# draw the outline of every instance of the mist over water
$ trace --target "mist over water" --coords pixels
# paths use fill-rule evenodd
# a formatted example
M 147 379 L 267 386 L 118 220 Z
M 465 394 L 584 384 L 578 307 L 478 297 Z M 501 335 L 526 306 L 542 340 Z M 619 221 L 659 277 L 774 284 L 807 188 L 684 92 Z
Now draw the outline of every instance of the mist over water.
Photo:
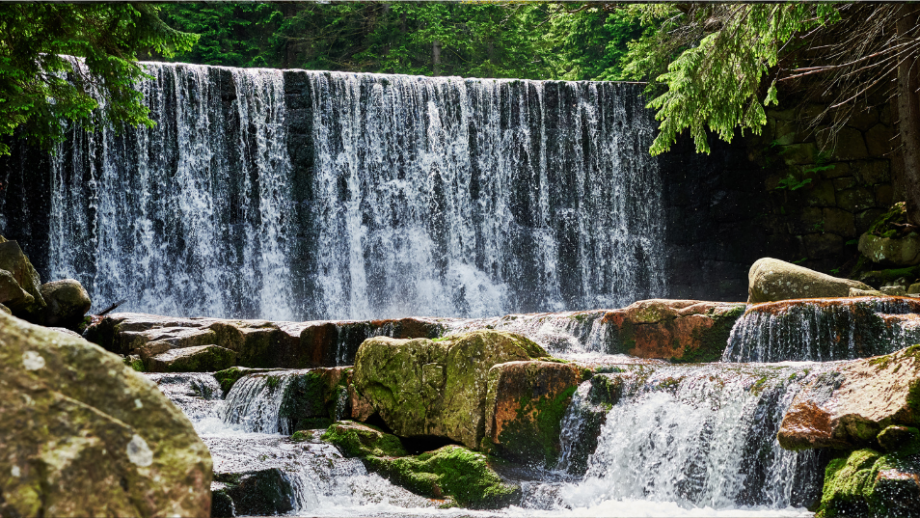
M 489 316 L 514 312 L 616 307 L 664 293 L 663 213 L 658 163 L 647 154 L 655 126 L 635 84 L 470 79 L 231 68 L 147 63 L 150 79 L 140 85 L 155 128 L 92 134 L 75 127 L 53 158 L 50 277 L 80 279 L 98 306 L 127 298 L 124 310 L 163 314 L 286 320 L 393 317 L 410 315 Z

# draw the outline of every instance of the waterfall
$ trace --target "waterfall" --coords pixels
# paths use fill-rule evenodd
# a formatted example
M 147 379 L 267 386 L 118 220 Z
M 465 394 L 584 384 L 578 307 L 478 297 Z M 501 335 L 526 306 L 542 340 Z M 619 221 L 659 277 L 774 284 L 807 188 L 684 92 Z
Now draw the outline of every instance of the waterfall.
M 829 361 L 852 359 L 887 354 L 920 341 L 920 323 L 908 315 L 920 311 L 920 304 L 904 298 L 856 298 L 852 299 L 825 299 L 786 301 L 752 306 L 735 324 L 731 332 L 728 345 L 721 358 L 725 362 Z
M 826 368 L 820 364 L 792 365 L 744 365 L 728 366 L 711 364 L 702 366 L 624 367 L 621 374 L 601 374 L 581 387 L 566 415 L 560 468 L 572 472 L 585 471 L 572 466 L 588 444 L 596 441 L 596 450 L 588 457 L 585 478 L 568 484 L 557 498 L 567 507 L 590 508 L 605 502 L 633 499 L 676 503 L 681 506 L 729 509 L 745 506 L 759 506 L 777 509 L 806 505 L 820 494 L 821 476 L 817 452 L 790 452 L 780 448 L 775 437 L 786 409 L 808 379 Z M 620 381 L 620 399 L 605 407 L 587 394 L 592 383 Z M 603 419 L 592 419 L 602 407 Z
M 416 315 L 476 317 L 516 312 L 623 306 L 635 300 L 664 295 L 663 214 L 658 162 L 647 154 L 656 126 L 640 100 L 641 86 L 615 83 L 461 79 L 145 63 L 150 78 L 138 84 L 155 128 L 130 129 L 121 136 L 107 127 L 94 134 L 74 126 L 49 161 L 50 195 L 48 277 L 80 279 L 98 307 L 123 298 L 127 312 L 282 320 L 383 318 Z M 21 214 L 4 214 L 2 233 L 14 232 Z

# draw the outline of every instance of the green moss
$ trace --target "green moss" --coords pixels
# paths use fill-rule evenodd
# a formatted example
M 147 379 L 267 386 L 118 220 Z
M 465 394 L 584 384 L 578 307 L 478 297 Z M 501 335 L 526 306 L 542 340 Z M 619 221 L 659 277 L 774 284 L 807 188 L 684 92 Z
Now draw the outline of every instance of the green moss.
M 129 366 L 134 370 L 140 372 L 145 372 L 145 368 L 143 360 L 139 359 L 133 359 L 125 358 L 125 364 Z
M 92 321 L 91 317 L 87 316 L 83 318 L 83 320 L 76 326 L 75 330 L 82 335 L 82 334 L 91 323 Z
M 456 445 L 448 445 L 437 450 L 414 457 L 395 458 L 369 457 L 365 461 L 369 468 L 379 473 L 392 481 L 416 493 L 433 498 L 450 498 L 459 506 L 476 509 L 491 509 L 504 507 L 520 498 L 520 488 L 504 483 L 501 479 L 490 467 L 486 456 Z
M 533 398 L 527 395 L 521 397 L 518 402 L 515 419 L 505 424 L 498 438 L 500 445 L 490 445 L 496 454 L 525 462 L 535 460 L 542 461 L 546 467 L 555 466 L 560 452 L 560 444 L 561 424 L 566 410 L 577 387 L 569 387 L 553 398 L 541 397 Z
M 305 431 L 297 431 L 291 436 L 291 440 L 295 442 L 303 442 L 308 440 L 312 438 L 312 433 Z
M 266 380 L 266 386 L 273 390 L 279 386 L 281 382 L 281 377 L 277 376 L 269 375 Z
M 896 451 L 884 455 L 872 449 L 862 449 L 851 452 L 845 456 L 834 459 L 826 467 L 822 499 L 815 517 L 824 518 L 839 516 L 885 517 L 898 515 L 898 511 L 891 511 L 892 504 L 904 496 L 897 486 L 901 480 L 884 479 L 878 475 L 883 471 L 894 470 L 917 473 L 920 469 L 920 438 L 915 434 L 910 442 L 906 443 Z M 915 483 L 907 476 L 904 480 L 910 485 Z
M 368 456 L 387 457 L 396 457 L 408 455 L 397 437 L 386 433 L 376 427 L 369 425 L 346 421 L 333 423 L 320 438 L 340 448 L 345 455 L 353 457 L 359 457 L 363 458 Z
M 224 394 L 228 394 L 234 384 L 247 373 L 236 367 L 232 367 L 214 373 L 214 377 L 218 382 Z

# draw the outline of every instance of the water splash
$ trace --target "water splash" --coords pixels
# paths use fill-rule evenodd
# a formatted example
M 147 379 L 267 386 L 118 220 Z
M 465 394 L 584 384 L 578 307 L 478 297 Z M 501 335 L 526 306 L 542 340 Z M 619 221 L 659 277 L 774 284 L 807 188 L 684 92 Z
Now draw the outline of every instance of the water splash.
M 597 415 L 598 403 L 589 396 L 590 387 L 581 387 L 566 416 L 561 469 L 577 473 L 578 449 L 596 439 L 597 447 L 588 460 L 585 479 L 569 484 L 559 497 L 564 506 L 589 508 L 602 502 L 638 499 L 659 502 L 673 502 L 688 508 L 732 509 L 741 506 L 762 506 L 775 509 L 806 505 L 820 493 L 820 460 L 814 451 L 793 453 L 781 449 L 775 438 L 785 411 L 809 376 L 828 367 L 818 364 L 798 365 L 773 365 L 632 367 L 624 366 L 622 374 L 597 375 L 608 378 L 620 378 L 620 399 L 603 414 L 602 427 L 589 420 Z
M 827 361 L 854 359 L 890 353 L 920 341 L 920 325 L 910 314 L 920 312 L 920 302 L 902 298 L 854 298 L 850 299 L 823 299 L 786 301 L 754 305 L 734 324 L 728 344 L 721 361 L 730 362 Z
M 555 311 L 579 307 L 619 307 L 638 299 L 664 294 L 663 214 L 658 163 L 646 154 L 656 128 L 634 84 L 492 80 L 211 67 L 179 64 L 146 63 L 151 78 L 139 85 L 156 128 L 131 130 L 121 137 L 108 128 L 95 135 L 76 127 L 51 161 L 50 276 L 80 279 L 98 305 L 125 298 L 124 310 L 163 314 L 286 320 L 384 318 L 411 315 L 480 316 L 522 311 Z

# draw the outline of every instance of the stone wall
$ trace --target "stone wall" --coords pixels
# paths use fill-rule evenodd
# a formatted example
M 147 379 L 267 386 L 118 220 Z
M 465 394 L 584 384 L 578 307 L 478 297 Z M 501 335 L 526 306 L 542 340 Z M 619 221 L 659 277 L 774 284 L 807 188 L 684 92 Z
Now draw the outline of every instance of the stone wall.
M 888 104 L 857 114 L 840 133 L 834 143 L 805 130 L 808 120 L 821 106 L 809 106 L 801 110 L 770 111 L 763 135 L 738 138 L 730 145 L 710 136 L 711 155 L 694 154 L 692 140 L 683 137 L 662 160 L 667 216 L 670 297 L 733 301 L 746 299 L 748 268 L 759 257 L 772 256 L 832 274 L 846 275 L 858 256 L 857 239 L 891 204 L 895 196 L 892 181 L 893 160 L 890 143 L 894 132 Z

